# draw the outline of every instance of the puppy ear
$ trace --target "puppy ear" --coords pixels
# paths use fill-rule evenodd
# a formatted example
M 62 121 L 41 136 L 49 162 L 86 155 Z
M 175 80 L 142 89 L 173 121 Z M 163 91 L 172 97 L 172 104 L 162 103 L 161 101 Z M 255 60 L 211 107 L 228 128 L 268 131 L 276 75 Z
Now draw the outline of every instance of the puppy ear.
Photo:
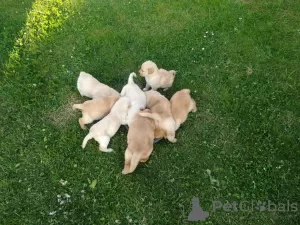
M 148 74 L 152 74 L 154 72 L 154 68 L 149 68 L 147 69 L 148 73 Z

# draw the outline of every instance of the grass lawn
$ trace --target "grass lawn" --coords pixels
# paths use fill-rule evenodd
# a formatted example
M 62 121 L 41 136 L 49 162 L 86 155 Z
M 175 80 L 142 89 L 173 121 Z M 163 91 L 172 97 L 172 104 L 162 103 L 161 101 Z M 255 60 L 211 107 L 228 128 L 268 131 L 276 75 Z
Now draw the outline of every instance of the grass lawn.
M 128 1 L 108 0 L 35 0 L 2 0 L 0 7 L 0 224 L 141 224 L 170 225 L 187 223 L 192 197 L 199 197 L 202 208 L 211 214 L 207 219 L 193 224 L 247 225 L 300 224 L 300 171 L 299 167 L 300 153 L 300 2 L 295 0 L 200 0 L 132 0 Z M 71 109 L 72 103 L 79 103 L 85 100 L 76 89 L 76 81 L 80 71 L 88 72 L 101 81 L 120 91 L 126 83 L 130 72 L 137 72 L 141 64 L 149 58 L 165 69 L 178 70 L 174 84 L 165 94 L 169 98 L 179 89 L 190 88 L 199 110 L 189 115 L 188 119 L 177 132 L 178 143 L 173 144 L 164 139 L 155 145 L 150 160 L 145 164 L 140 164 L 132 175 L 122 176 L 127 130 L 122 126 L 109 145 L 116 151 L 112 154 L 99 152 L 95 141 L 90 141 L 85 150 L 81 150 L 81 143 L 88 131 L 82 131 L 78 123 L 79 113 Z M 227 211 L 220 209 L 213 212 L 212 200 L 227 203 L 249 201 L 273 202 L 278 210 L 249 210 Z M 287 202 L 298 203 L 297 210 L 277 208 Z M 145 83 L 141 76 L 135 81 L 142 87 Z

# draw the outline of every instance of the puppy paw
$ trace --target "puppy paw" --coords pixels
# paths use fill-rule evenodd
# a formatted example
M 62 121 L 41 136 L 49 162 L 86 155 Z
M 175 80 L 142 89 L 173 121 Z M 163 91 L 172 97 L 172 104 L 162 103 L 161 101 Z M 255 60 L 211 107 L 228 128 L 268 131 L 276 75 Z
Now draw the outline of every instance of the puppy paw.
M 125 175 L 129 173 L 129 171 L 124 169 L 122 171 L 123 176 L 124 175 Z
M 111 152 L 115 151 L 111 148 L 109 148 L 105 150 L 107 151 L 105 152 Z
M 85 122 L 83 118 L 79 118 L 78 122 L 79 122 L 80 127 L 84 130 L 88 128 L 85 126 Z
M 88 128 L 84 125 L 80 125 L 83 130 L 86 130 Z
M 177 139 L 175 138 L 171 138 L 173 139 L 168 139 L 170 142 L 175 143 L 177 142 Z
M 99 149 L 100 151 L 109 153 L 115 151 L 111 148 L 107 148 L 99 147 Z
M 165 91 L 166 91 L 170 88 L 166 88 L 164 89 L 162 90 Z
M 143 88 L 143 91 L 147 91 L 149 89 L 147 88 Z

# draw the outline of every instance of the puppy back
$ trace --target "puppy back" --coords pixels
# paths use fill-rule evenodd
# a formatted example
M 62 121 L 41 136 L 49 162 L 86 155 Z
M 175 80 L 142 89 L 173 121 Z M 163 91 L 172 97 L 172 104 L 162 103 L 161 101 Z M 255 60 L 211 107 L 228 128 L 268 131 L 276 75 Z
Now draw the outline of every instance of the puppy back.
M 154 134 L 155 125 L 154 120 L 149 118 L 143 117 L 137 114 L 136 114 L 129 128 L 128 134 L 127 137 L 128 144 L 128 148 L 134 151 L 139 151 L 144 149 L 147 148 L 153 144 Z

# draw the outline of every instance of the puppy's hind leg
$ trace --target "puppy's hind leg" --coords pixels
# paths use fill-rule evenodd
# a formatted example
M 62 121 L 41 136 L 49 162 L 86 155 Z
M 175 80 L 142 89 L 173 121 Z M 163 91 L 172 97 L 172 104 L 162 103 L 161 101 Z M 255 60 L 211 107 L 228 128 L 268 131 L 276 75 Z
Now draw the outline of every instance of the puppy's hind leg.
M 147 158 L 141 159 L 140 162 L 144 163 L 148 161 L 149 157 Z
M 100 136 L 99 138 L 95 138 L 100 145 L 99 148 L 100 151 L 107 152 L 112 152 L 113 150 L 114 149 L 108 148 L 107 147 L 110 141 L 110 137 L 108 136 Z
M 132 154 L 128 149 L 128 147 L 125 152 L 125 159 L 124 168 L 122 172 L 122 174 L 126 175 L 127 174 L 129 173 L 130 168 L 130 164 L 132 156 Z
M 150 85 L 147 83 L 146 82 L 146 87 L 142 90 L 144 91 L 148 91 L 150 89 Z
M 72 109 L 75 110 L 77 109 L 82 110 L 83 108 L 83 104 L 73 104 Z
M 78 121 L 80 125 L 80 126 L 84 131 L 86 128 L 85 123 L 83 118 L 79 118 Z
M 82 119 L 81 117 L 79 120 L 78 120 L 81 127 L 81 128 L 85 130 L 86 128 L 85 124 L 88 124 L 93 122 L 93 119 L 85 113 L 83 113 Z

